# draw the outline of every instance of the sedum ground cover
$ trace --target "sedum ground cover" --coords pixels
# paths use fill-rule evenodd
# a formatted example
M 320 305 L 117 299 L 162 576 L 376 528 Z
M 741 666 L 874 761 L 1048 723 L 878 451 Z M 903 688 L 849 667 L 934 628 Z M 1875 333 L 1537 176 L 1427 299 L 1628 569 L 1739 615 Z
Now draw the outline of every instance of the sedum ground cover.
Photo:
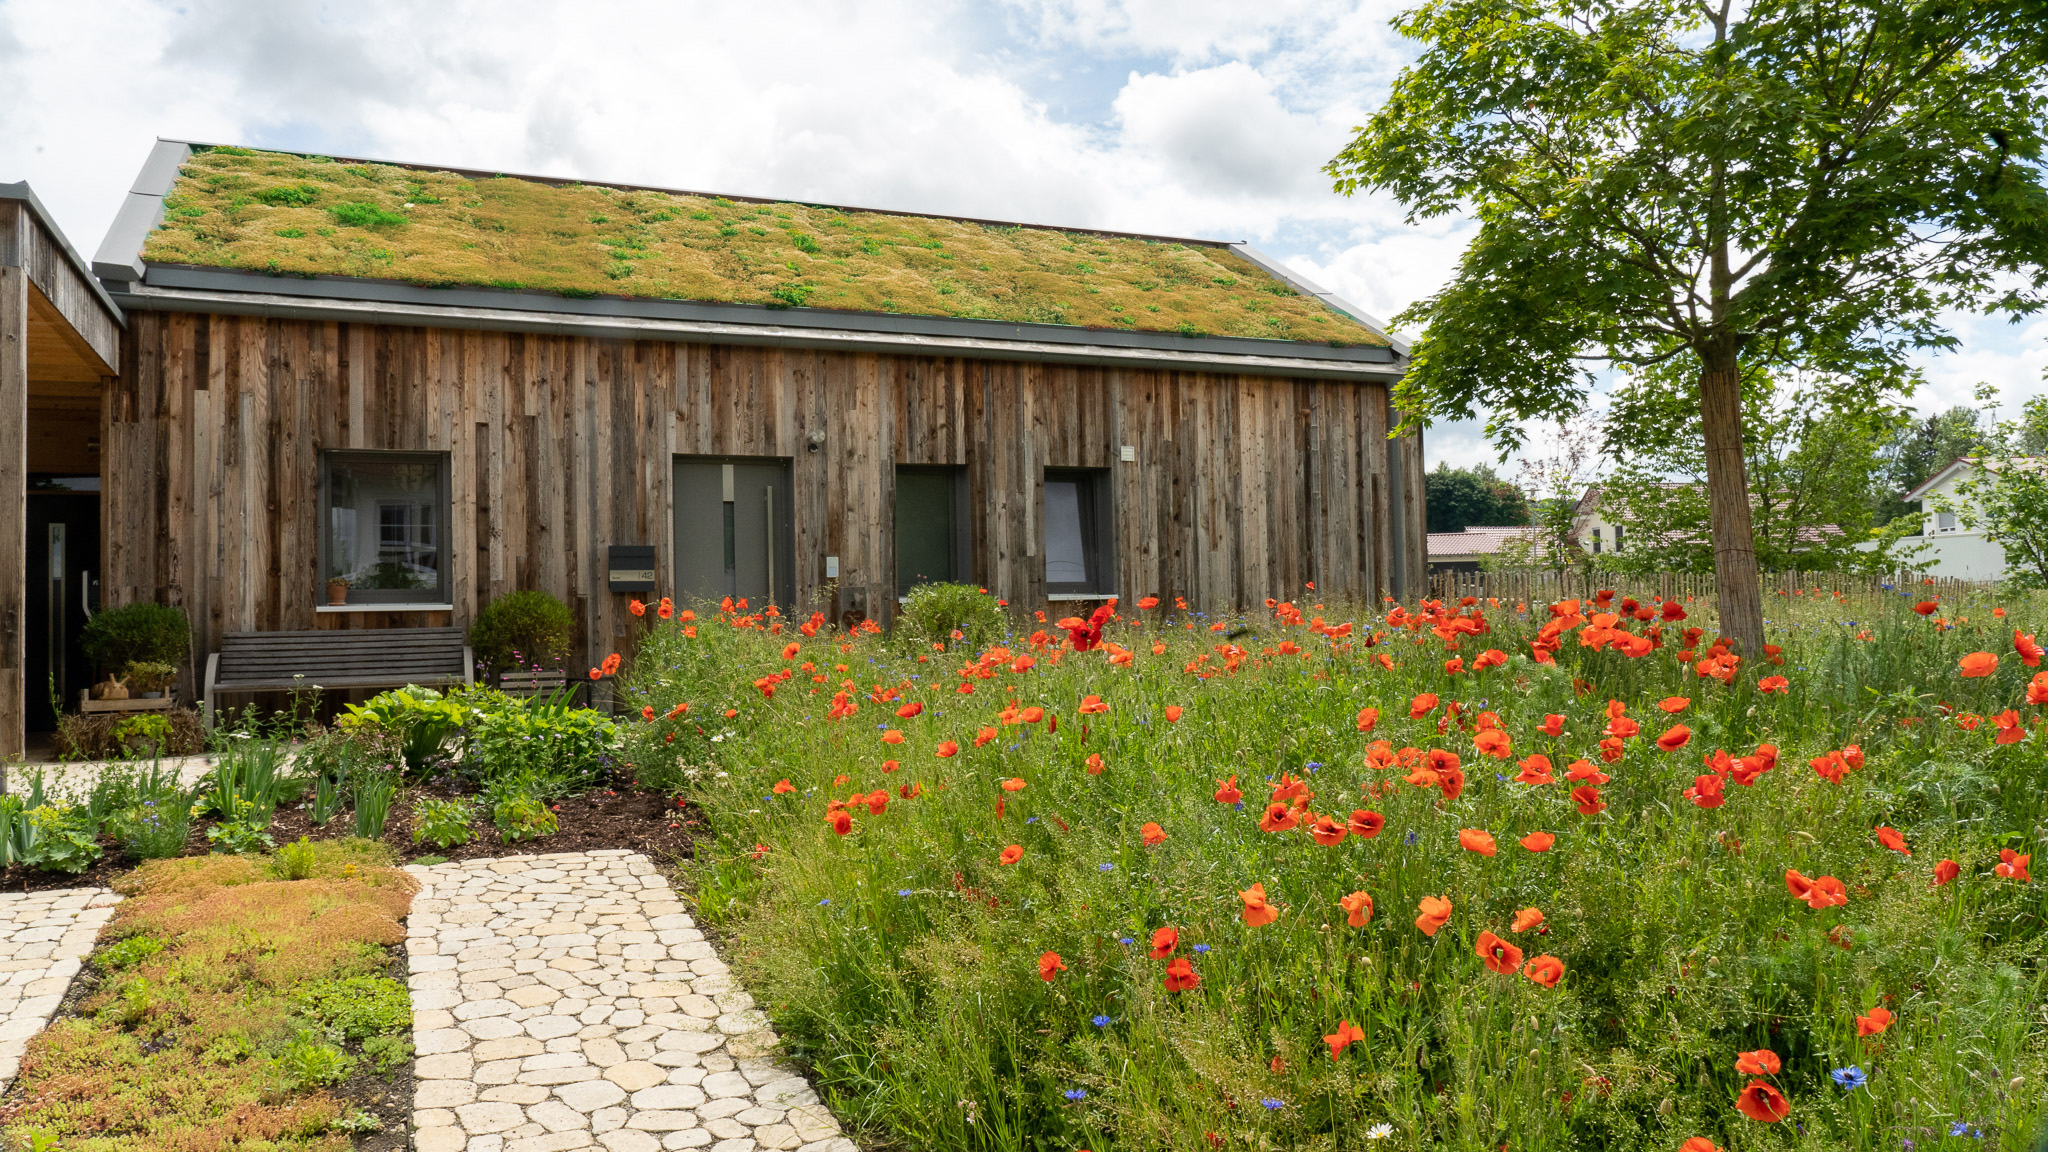
M 641 780 L 666 779 L 708 810 L 719 839 L 697 876 L 705 916 L 730 933 L 742 975 L 844 1118 L 877 1147 L 1026 1148 L 1912 1149 L 2033 1147 L 2044 1116 L 2043 897 L 2028 860 L 2043 836 L 2048 671 L 2027 639 L 2048 617 L 2040 599 L 1918 605 L 1912 595 L 1785 598 L 1773 623 L 1778 663 L 1730 661 L 1686 606 L 1624 601 L 1357 609 L 1315 604 L 1218 619 L 1148 603 L 1092 632 L 1026 620 L 994 644 L 919 645 L 709 607 L 653 626 L 628 672 L 646 717 L 631 737 Z
M 410 1003 L 403 983 L 385 974 L 415 887 L 380 845 L 361 840 L 289 845 L 274 857 L 214 856 L 150 861 L 116 881 L 124 899 L 93 962 L 99 982 L 70 1018 L 61 1018 L 30 1044 L 14 1094 L 21 1102 L 0 1130 L 5 1147 L 72 1152 L 211 1152 L 218 1149 L 340 1151 L 351 1147 L 351 1131 L 374 1130 L 367 1117 L 328 1090 L 358 1071 L 388 1071 L 410 1060 Z

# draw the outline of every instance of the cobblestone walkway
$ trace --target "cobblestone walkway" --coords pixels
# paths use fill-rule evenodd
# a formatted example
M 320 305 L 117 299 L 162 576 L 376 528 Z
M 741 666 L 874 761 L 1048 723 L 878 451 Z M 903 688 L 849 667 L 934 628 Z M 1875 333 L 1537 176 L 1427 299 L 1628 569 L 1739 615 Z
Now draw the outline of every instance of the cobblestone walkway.
M 0 894 L 0 1090 L 13 1081 L 28 1041 L 47 1025 L 120 896 L 101 887 Z
M 467 861 L 408 869 L 423 882 L 408 922 L 417 1078 L 414 1119 L 418 1152 L 652 1152 L 657 1149 L 709 1148 L 713 1152 L 800 1149 L 804 1152 L 857 1152 L 803 1078 L 770 1060 L 776 1037 L 645 856 L 614 850 Z

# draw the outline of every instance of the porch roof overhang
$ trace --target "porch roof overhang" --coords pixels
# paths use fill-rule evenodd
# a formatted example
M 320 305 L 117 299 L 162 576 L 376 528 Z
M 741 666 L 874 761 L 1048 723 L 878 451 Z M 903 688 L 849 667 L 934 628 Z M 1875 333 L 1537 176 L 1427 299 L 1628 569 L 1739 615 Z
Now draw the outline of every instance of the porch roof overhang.
M 21 268 L 29 285 L 27 327 L 28 380 L 35 384 L 98 384 L 103 378 L 117 374 L 125 316 L 66 238 L 28 184 L 0 182 L 0 266 Z

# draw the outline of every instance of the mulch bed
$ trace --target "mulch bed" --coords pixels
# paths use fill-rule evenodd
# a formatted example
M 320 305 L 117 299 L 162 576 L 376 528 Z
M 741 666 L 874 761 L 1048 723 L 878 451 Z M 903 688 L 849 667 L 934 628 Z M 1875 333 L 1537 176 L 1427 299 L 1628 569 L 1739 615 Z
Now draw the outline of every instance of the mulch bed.
M 559 830 L 555 835 L 507 844 L 484 815 L 473 822 L 470 842 L 445 849 L 412 842 L 412 801 L 415 796 L 448 796 L 456 794 L 443 784 L 431 783 L 424 787 L 404 789 L 393 801 L 382 840 L 398 854 L 402 865 L 422 858 L 456 860 L 601 849 L 624 849 L 643 852 L 663 866 L 694 857 L 694 841 L 705 833 L 704 816 L 692 805 L 679 806 L 663 795 L 626 786 L 595 790 L 583 796 L 562 799 L 555 808 Z M 136 865 L 117 840 L 101 838 L 102 857 L 83 873 L 56 873 L 14 865 L 0 872 L 0 892 L 29 892 L 64 888 L 103 887 Z M 353 816 L 346 810 L 323 826 L 312 825 L 304 804 L 279 807 L 268 830 L 280 846 L 304 836 L 318 841 L 354 835 Z M 194 821 L 183 855 L 204 855 L 211 849 L 205 833 L 216 822 L 209 818 Z

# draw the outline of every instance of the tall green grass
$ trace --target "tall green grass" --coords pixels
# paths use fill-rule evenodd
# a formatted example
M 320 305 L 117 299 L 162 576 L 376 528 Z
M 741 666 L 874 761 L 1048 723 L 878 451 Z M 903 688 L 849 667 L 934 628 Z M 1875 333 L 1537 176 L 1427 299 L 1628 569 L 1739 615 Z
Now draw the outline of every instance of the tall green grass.
M 843 1118 L 876 1147 L 967 1149 L 1281 1148 L 1670 1149 L 1701 1135 L 1726 1148 L 2033 1148 L 2048 1092 L 2043 886 L 1992 875 L 2002 847 L 2030 853 L 2043 842 L 2048 735 L 2012 643 L 2012 627 L 2048 634 L 2042 600 L 1945 604 L 1936 618 L 1914 614 L 1908 591 L 1846 600 L 1782 597 L 1771 605 L 1787 693 L 1703 680 L 1674 658 L 1682 623 L 1664 625 L 1665 645 L 1638 660 L 1565 642 L 1554 667 L 1531 661 L 1529 642 L 1549 614 L 1480 604 L 1490 630 L 1449 650 L 1434 634 L 1386 628 L 1379 608 L 1300 607 L 1354 633 L 1335 641 L 1264 612 L 1226 619 L 1129 607 L 1105 638 L 1134 653 L 1130 664 L 1031 643 L 1039 622 L 1021 623 L 1005 646 L 1035 667 L 963 678 L 980 655 L 713 617 L 661 625 L 637 650 L 626 692 L 657 717 L 633 726 L 631 759 L 643 782 L 672 786 L 708 809 L 717 838 L 695 876 L 703 915 L 728 933 L 743 978 Z M 1259 814 L 1282 773 L 1308 780 L 1314 812 L 1380 811 L 1385 831 L 1324 848 L 1300 831 L 1261 833 Z M 1566 798 L 1565 766 L 1595 753 L 1610 699 L 1640 723 L 1591 817 Z M 1371 740 L 1459 754 L 1469 783 L 1454 802 L 1365 762 Z M 1777 768 L 1709 810 L 1681 795 L 1717 747 L 1741 756 L 1767 741 L 1781 749 Z M 1736 1053 L 1762 1047 L 1779 1054 L 1790 1120 L 1764 1126 L 1736 1112 Z M 1484 930 L 1567 965 L 1554 990 L 1485 969 L 1473 944 Z M 1550 755 L 1557 786 L 1513 784 L 1516 763 L 1478 754 L 1468 724 L 1494 712 L 1522 755 Z M 1202 983 L 1170 993 L 1148 939 L 1172 924 Z M 1786 892 L 1786 869 L 1843 880 L 1848 905 L 1816 912 Z M 1867 761 L 1837 786 L 1809 769 L 1807 759 L 1855 742 Z M 1957 722 L 2012 707 L 2034 728 L 2016 745 Z M 892 799 L 881 815 L 857 806 L 846 836 L 827 823 L 828 804 L 883 788 Z M 1247 927 L 1238 893 L 1259 882 L 1281 914 L 1271 926 Z M 1414 925 L 1422 896 L 1450 898 L 1452 919 L 1432 938 Z M 996 717 L 1008 703 L 1047 708 L 1059 725 L 1002 725 Z M 1994 677 L 1960 679 L 1957 659 L 1979 649 L 2002 655 Z M 1348 928 L 1337 899 L 1358 889 L 1374 898 L 1372 922 Z M 1450 676 L 1443 661 L 1495 648 L 1507 665 Z M 1897 1018 L 1884 1034 L 1859 1040 L 1854 1018 L 1883 1003 Z M 1501 847 L 1491 859 L 1459 848 L 1461 828 L 1490 830 Z M 1343 1020 L 1366 1034 L 1334 1060 L 1322 1040 Z M 1674 720 L 1693 729 L 1686 747 L 1662 753 L 1652 741 Z M 1871 831 L 1883 823 L 1907 835 L 1911 858 L 1881 848 Z M 890 688 L 925 708 L 909 720 L 872 698 Z M 857 714 L 829 720 L 834 693 L 849 682 Z M 1517 909 L 1541 909 L 1541 930 L 1509 932 Z M 1213 796 L 1233 773 L 1245 796 L 1240 809 Z M 1958 860 L 1960 879 L 1931 887 L 1934 863 Z M 1557 835 L 1540 855 L 1516 844 L 1535 829 Z M 1439 708 L 1410 720 L 1410 699 L 1439 693 Z M 1050 983 L 1038 975 L 1046 950 L 1067 965 Z M 1568 717 L 1558 739 L 1538 729 L 1550 712 Z M 1832 1071 L 1863 1071 L 1863 1087 L 1838 1087 Z M 1223 672 L 1225 642 L 1245 649 L 1240 667 Z M 1677 717 L 1655 707 L 1670 695 L 1692 701 Z M 1365 706 L 1381 711 L 1370 736 L 1355 721 Z M 1090 693 L 1110 710 L 1078 713 Z M 1145 847 L 1147 821 L 1169 837 Z M 1438 734 L 1452 700 L 1464 711 Z

